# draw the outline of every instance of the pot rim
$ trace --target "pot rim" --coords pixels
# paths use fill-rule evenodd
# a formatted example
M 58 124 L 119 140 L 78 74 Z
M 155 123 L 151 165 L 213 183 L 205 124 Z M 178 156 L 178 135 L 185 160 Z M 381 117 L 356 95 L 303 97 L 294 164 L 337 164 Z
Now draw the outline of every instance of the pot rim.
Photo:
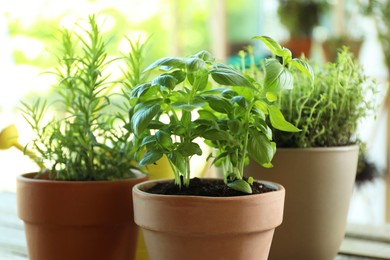
M 127 182 L 135 180 L 143 179 L 147 180 L 147 175 L 139 171 L 134 171 L 136 172 L 132 172 L 137 176 L 135 178 L 121 179 L 108 180 L 90 181 L 78 181 L 62 180 L 40 179 L 36 179 L 33 177 L 39 173 L 37 172 L 32 172 L 21 174 L 17 176 L 16 177 L 17 181 L 27 182 L 34 183 L 48 183 L 59 184 L 63 184 L 67 183 L 75 185 L 81 185 L 87 183 L 93 183 L 100 184 L 116 182 Z
M 354 144 L 352 145 L 339 146 L 319 147 L 310 147 L 306 148 L 290 147 L 277 147 L 276 153 L 277 155 L 278 151 L 294 152 L 298 151 L 303 152 L 328 152 L 332 151 L 333 152 L 345 152 L 357 150 L 359 149 L 359 145 L 358 144 Z
M 276 191 L 272 191 L 258 194 L 251 194 L 240 196 L 234 196 L 218 197 L 206 196 L 184 195 L 169 195 L 148 193 L 141 188 L 143 186 L 147 186 L 151 187 L 155 183 L 173 182 L 173 179 L 157 179 L 155 180 L 150 180 L 146 181 L 136 184 L 133 188 L 133 192 L 140 196 L 144 197 L 148 197 L 157 199 L 158 198 L 162 198 L 166 199 L 167 198 L 183 200 L 190 198 L 192 200 L 215 201 L 233 201 L 252 200 L 258 197 L 264 197 L 268 196 L 271 197 L 276 193 L 285 193 L 285 188 L 281 184 L 273 182 L 262 180 L 254 180 L 257 182 L 263 183 L 277 189 Z M 224 180 L 221 178 L 201 178 L 207 180 Z

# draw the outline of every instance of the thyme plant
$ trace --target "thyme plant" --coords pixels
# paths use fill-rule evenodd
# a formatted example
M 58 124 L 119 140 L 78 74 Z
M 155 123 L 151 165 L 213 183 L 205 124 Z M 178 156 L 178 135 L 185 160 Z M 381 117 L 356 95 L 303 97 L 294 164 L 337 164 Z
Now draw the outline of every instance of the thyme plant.
M 131 133 L 120 127 L 124 118 L 120 114 L 116 114 L 117 110 L 111 94 L 113 88 L 117 82 L 111 81 L 106 70 L 117 59 L 110 59 L 106 49 L 108 42 L 103 36 L 96 21 L 95 15 L 88 18 L 88 29 L 81 26 L 78 31 L 63 29 L 61 33 L 62 37 L 61 50 L 58 67 L 53 72 L 57 77 L 58 83 L 54 88 L 53 94 L 58 98 L 50 106 L 46 100 L 39 98 L 32 104 L 23 101 L 23 115 L 32 128 L 36 136 L 29 145 L 39 156 L 49 170 L 50 179 L 81 181 L 109 180 L 130 178 L 135 176 L 131 170 L 135 168 L 133 163 L 135 150 Z M 138 56 L 138 60 L 131 61 L 130 68 L 138 71 L 142 59 Z M 53 118 L 47 119 L 48 108 L 52 112 L 58 112 Z M 133 84 L 138 84 L 141 76 L 134 76 Z M 132 47 L 139 50 L 139 46 Z
M 342 146 L 357 143 L 357 132 L 359 124 L 366 117 L 374 112 L 377 107 L 378 99 L 379 87 L 377 83 L 365 75 L 363 69 L 346 47 L 338 53 L 338 57 L 336 63 L 330 63 L 315 66 L 315 71 L 316 79 L 313 85 L 309 80 L 298 73 L 293 72 L 296 84 L 294 90 L 289 92 L 284 92 L 279 100 L 279 106 L 286 119 L 293 123 L 296 127 L 301 129 L 301 132 L 292 133 L 282 132 L 275 129 L 275 139 L 280 147 L 298 147 L 302 148 L 311 147 L 319 147 Z
M 275 57 L 268 60 L 265 65 L 265 75 L 264 82 L 257 82 L 253 79 L 230 67 L 216 62 L 210 53 L 202 51 L 188 58 L 178 58 L 170 57 L 159 59 L 148 67 L 147 71 L 159 68 L 162 72 L 149 82 L 137 86 L 131 93 L 132 100 L 134 107 L 130 112 L 130 129 L 135 135 L 137 143 L 142 153 L 146 150 L 139 162 L 140 167 L 154 163 L 166 154 L 173 170 L 176 184 L 188 186 L 190 182 L 190 163 L 191 157 L 203 154 L 197 140 L 203 139 L 211 146 L 216 149 L 218 154 L 214 160 L 216 164 L 223 166 L 225 183 L 234 189 L 247 193 L 251 193 L 251 180 L 247 181 L 243 180 L 243 169 L 249 155 L 256 161 L 266 167 L 270 167 L 272 158 L 275 152 L 275 144 L 272 140 L 272 132 L 267 122 L 269 118 L 273 127 L 285 131 L 300 131 L 286 120 L 275 103 L 279 90 L 293 88 L 293 78 L 289 71 L 291 67 L 296 68 L 313 77 L 311 70 L 306 62 L 298 59 L 292 59 L 290 51 L 282 47 L 270 37 L 256 37 L 265 43 L 279 59 Z

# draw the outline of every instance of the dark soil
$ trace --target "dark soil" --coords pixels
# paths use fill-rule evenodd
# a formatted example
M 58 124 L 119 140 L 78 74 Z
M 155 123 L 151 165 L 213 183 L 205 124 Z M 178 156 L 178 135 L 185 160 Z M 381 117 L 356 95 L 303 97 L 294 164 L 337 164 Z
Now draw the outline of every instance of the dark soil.
M 212 180 L 206 179 L 194 178 L 191 179 L 189 187 L 182 186 L 180 189 L 178 185 L 176 185 L 172 182 L 163 183 L 159 183 L 147 191 L 147 192 L 155 194 L 172 195 L 185 195 L 200 196 L 219 197 L 242 196 L 251 194 L 244 193 L 230 188 L 221 180 Z M 277 190 L 272 187 L 266 186 L 265 184 L 258 182 L 253 182 L 252 188 L 253 194 L 258 194 Z

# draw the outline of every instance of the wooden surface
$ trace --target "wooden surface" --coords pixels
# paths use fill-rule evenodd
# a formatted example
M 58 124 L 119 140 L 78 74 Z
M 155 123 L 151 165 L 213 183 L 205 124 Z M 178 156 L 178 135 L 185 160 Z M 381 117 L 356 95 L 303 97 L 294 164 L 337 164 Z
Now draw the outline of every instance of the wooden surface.
M 349 225 L 347 230 L 350 235 L 344 240 L 340 251 L 340 255 L 335 258 L 335 260 L 349 260 L 390 259 L 390 225 L 383 227 L 376 227 L 356 225 Z M 22 221 L 17 218 L 16 209 L 15 194 L 10 192 L 0 192 L 0 260 L 24 260 L 28 259 Z

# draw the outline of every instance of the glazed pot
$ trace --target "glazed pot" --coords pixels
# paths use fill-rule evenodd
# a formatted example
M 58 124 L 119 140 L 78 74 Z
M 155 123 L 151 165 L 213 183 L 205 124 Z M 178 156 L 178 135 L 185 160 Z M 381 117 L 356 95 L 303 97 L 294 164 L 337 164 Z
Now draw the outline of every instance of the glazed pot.
M 133 220 L 132 193 L 132 186 L 147 179 L 143 176 L 133 179 L 109 181 L 61 181 L 33 178 L 37 173 L 29 173 L 17 177 L 17 205 L 18 215 L 24 222 L 29 258 L 31 260 L 76 260 L 99 259 L 122 260 L 134 259 L 138 229 Z
M 283 187 L 275 183 L 264 182 L 268 185 L 275 187 L 276 191 L 255 195 L 232 197 L 179 196 L 151 194 L 144 191 L 160 182 L 167 182 L 173 180 L 155 180 L 135 185 L 133 189 L 134 213 L 134 220 L 142 229 L 148 254 L 150 260 L 219 260 L 235 260 L 239 259 L 252 260 L 267 259 L 275 227 L 281 224 L 283 216 L 283 208 L 285 191 Z
M 356 174 L 358 157 L 358 146 L 341 147 L 296 149 L 288 149 L 278 148 L 273 163 L 274 167 L 270 169 L 265 169 L 256 164 L 251 162 L 247 169 L 246 175 L 280 183 L 285 187 L 287 192 L 285 204 L 284 220 L 283 224 L 275 233 L 269 259 L 274 260 L 294 259 L 311 260 L 333 260 L 337 254 L 345 233 L 349 204 L 353 189 Z

